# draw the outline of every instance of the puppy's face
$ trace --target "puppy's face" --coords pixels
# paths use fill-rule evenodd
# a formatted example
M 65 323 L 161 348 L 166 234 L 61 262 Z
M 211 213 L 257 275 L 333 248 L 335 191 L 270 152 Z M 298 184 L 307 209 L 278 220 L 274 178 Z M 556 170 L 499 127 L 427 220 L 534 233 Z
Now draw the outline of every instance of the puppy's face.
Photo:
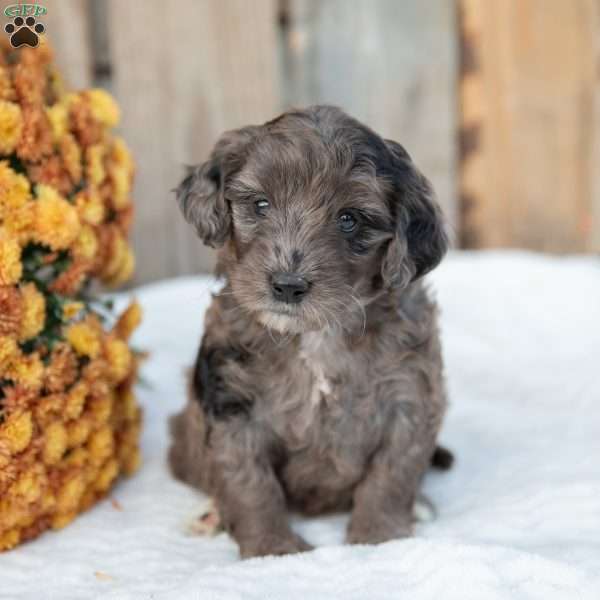
M 328 328 L 352 330 L 363 324 L 365 305 L 385 288 L 405 286 L 437 265 L 447 247 L 439 210 L 433 200 L 431 188 L 400 145 L 383 139 L 333 107 L 315 107 L 302 111 L 288 113 L 264 125 L 226 133 L 218 142 L 209 161 L 192 171 L 178 188 L 178 201 L 187 220 L 194 224 L 201 238 L 211 246 L 223 246 L 221 263 L 238 303 L 267 326 L 282 331 L 300 332 Z

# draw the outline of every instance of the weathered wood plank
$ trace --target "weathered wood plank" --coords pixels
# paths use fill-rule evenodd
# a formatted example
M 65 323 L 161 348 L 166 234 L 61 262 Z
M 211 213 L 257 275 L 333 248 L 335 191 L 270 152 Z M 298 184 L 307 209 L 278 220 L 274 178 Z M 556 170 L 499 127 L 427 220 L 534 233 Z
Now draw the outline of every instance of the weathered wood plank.
M 404 1 L 390 0 L 365 1 L 361 0 L 289 0 L 286 4 L 287 43 L 284 55 L 285 101 L 286 105 L 303 105 L 315 103 L 337 104 L 382 134 L 403 144 L 426 175 L 432 180 L 441 204 L 451 223 L 456 224 L 456 94 L 457 62 L 455 1 L 451 0 Z
M 598 57 L 599 5 L 596 0 L 505 0 L 498 2 L 483 0 L 461 0 L 464 76 L 461 82 L 461 114 L 463 158 L 461 166 L 461 194 L 463 210 L 463 241 L 470 247 L 517 246 L 553 252 L 585 251 L 593 247 L 594 210 L 598 210 L 600 186 L 598 182 Z
M 118 1 L 109 0 L 109 30 L 113 77 L 113 90 L 121 105 L 123 114 L 122 130 L 137 159 L 138 169 L 136 188 L 137 218 L 134 230 L 134 242 L 138 259 L 137 282 L 212 269 L 213 258 L 182 219 L 170 191 L 183 176 L 183 165 L 203 162 L 221 131 L 270 118 L 280 109 L 277 14 L 277 0 L 227 0 L 222 2 L 181 0 L 168 9 L 164 2 L 141 0 Z
M 88 14 L 89 6 L 87 0 L 46 0 L 43 4 L 47 9 L 47 14 L 39 20 L 46 26 L 46 34 L 54 49 L 57 63 L 67 84 L 73 88 L 79 88 L 90 87 L 92 80 L 92 60 Z

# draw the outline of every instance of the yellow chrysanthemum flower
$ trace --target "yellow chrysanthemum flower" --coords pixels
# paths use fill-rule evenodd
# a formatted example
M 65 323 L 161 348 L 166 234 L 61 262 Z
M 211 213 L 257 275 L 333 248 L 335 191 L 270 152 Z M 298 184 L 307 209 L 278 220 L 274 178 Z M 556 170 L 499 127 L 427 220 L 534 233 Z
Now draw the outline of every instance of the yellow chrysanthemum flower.
M 9 237 L 0 230 L 0 285 L 9 285 L 16 284 L 21 277 L 22 273 L 21 252 L 21 248 L 17 240 L 13 237 Z
M 122 283 L 131 277 L 135 268 L 135 257 L 127 241 L 120 235 L 116 235 L 113 239 L 111 245 L 108 259 L 101 274 L 104 283 L 109 286 L 116 286 Z
M 132 362 L 132 357 L 128 346 L 123 340 L 116 338 L 108 338 L 105 343 L 104 351 L 109 368 L 109 374 L 113 381 L 117 383 L 121 382 L 128 374 L 131 368 Z
M 106 172 L 104 166 L 105 147 L 101 144 L 95 144 L 87 148 L 85 153 L 86 175 L 89 182 L 94 185 L 98 185 L 102 183 L 106 177 Z
M 16 173 L 9 165 L 8 161 L 4 160 L 0 162 L 0 218 L 5 213 L 3 211 L 21 207 L 30 198 L 31 190 L 29 181 L 24 175 Z
M 41 496 L 45 479 L 44 470 L 41 465 L 34 465 L 24 472 L 9 489 L 9 495 L 25 503 L 32 503 L 37 501 Z
M 96 188 L 92 186 L 87 188 L 87 189 L 76 196 L 76 206 L 81 219 L 81 220 L 93 225 L 98 225 L 102 223 L 106 214 L 106 208 Z
M 113 458 L 108 461 L 102 468 L 95 482 L 94 486 L 98 491 L 103 492 L 107 490 L 118 475 L 119 467 L 118 461 Z
M 20 289 L 23 307 L 23 315 L 20 328 L 19 339 L 21 341 L 29 340 L 39 334 L 44 328 L 46 313 L 46 303 L 44 295 L 38 291 L 37 287 L 33 283 L 29 283 L 22 286 Z
M 0 427 L 0 438 L 7 446 L 12 454 L 17 454 L 26 448 L 30 443 L 33 431 L 33 422 L 30 410 L 25 412 L 13 414 Z
M 99 245 L 97 237 L 93 228 L 88 225 L 83 225 L 81 229 L 78 237 L 75 241 L 72 247 L 72 252 L 75 257 L 89 261 L 93 260 L 98 251 Z
M 115 392 L 111 392 L 105 396 L 94 398 L 90 405 L 90 411 L 95 427 L 99 427 L 107 423 L 111 416 L 113 409 Z
M 56 495 L 57 504 L 56 507 L 59 513 L 64 514 L 76 509 L 85 490 L 85 481 L 81 473 L 77 473 L 66 481 Z
M 69 127 L 69 119 L 68 102 L 61 101 L 46 109 L 46 114 L 51 125 L 54 143 L 58 143 L 68 131 Z
M 80 447 L 70 452 L 68 456 L 65 460 L 66 464 L 71 467 L 77 467 L 82 468 L 89 460 L 89 453 L 86 448 Z
M 80 446 L 88 440 L 92 430 L 92 420 L 83 416 L 72 422 L 68 423 L 67 427 L 68 439 L 68 448 L 74 448 Z
M 3 227 L 7 234 L 18 242 L 24 248 L 31 239 L 32 230 L 35 218 L 35 206 L 33 201 L 28 201 L 21 206 L 10 209 L 6 207 L 3 216 Z M 0 208 L 0 213 L 3 211 Z
M 93 433 L 88 440 L 87 447 L 90 453 L 90 460 L 97 464 L 102 464 L 114 453 L 114 437 L 112 429 L 109 425 L 106 425 Z
M 129 175 L 133 174 L 134 168 L 134 162 L 130 151 L 126 143 L 121 137 L 115 136 L 112 143 L 110 155 L 112 161 L 114 161 L 119 167 L 124 167 Z
M 16 357 L 20 355 L 20 352 L 16 342 L 12 337 L 0 336 L 0 375 L 2 376 L 9 365 Z
M 15 149 L 20 140 L 23 126 L 23 119 L 21 109 L 18 104 L 4 100 L 0 100 L 0 154 L 5 155 L 11 154 Z
M 109 168 L 109 177 L 112 183 L 112 188 L 113 192 L 111 196 L 111 201 L 115 210 L 121 210 L 127 207 L 131 202 L 130 196 L 131 188 L 131 177 L 126 168 L 113 164 Z
M 59 421 L 55 421 L 45 428 L 45 438 L 42 456 L 45 464 L 52 465 L 58 463 L 63 456 L 67 449 L 68 437 L 67 431 L 64 425 Z
M 83 410 L 89 389 L 85 381 L 79 381 L 68 391 L 67 398 L 64 409 L 64 415 L 66 419 L 78 419 Z
M 44 372 L 44 366 L 38 353 L 33 353 L 27 355 L 23 354 L 17 359 L 13 360 L 8 367 L 6 371 L 6 378 L 21 384 L 25 388 L 38 391 L 41 386 Z
M 39 184 L 37 188 L 36 215 L 34 227 L 34 238 L 54 250 L 67 249 L 77 237 L 80 231 L 80 222 L 76 209 L 68 202 L 51 186 Z
M 89 90 L 84 93 L 85 97 L 89 100 L 92 114 L 96 119 L 108 127 L 113 127 L 117 125 L 120 119 L 120 111 L 118 105 L 109 93 L 102 89 L 97 88 Z
M 88 320 L 70 325 L 66 330 L 66 338 L 78 354 L 92 358 L 97 357 L 101 350 L 101 337 L 98 328 Z

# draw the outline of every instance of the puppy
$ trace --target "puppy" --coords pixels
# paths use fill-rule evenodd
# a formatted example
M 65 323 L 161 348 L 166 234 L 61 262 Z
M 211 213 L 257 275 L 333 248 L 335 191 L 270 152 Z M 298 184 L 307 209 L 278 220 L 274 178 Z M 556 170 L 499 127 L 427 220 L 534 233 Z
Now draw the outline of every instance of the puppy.
M 300 552 L 311 547 L 288 527 L 287 507 L 312 515 L 333 510 L 352 510 L 346 539 L 350 544 L 377 543 L 412 534 L 414 505 L 422 478 L 430 462 L 448 467 L 452 456 L 435 445 L 446 406 L 436 307 L 423 286 L 422 277 L 439 263 L 448 247 L 442 217 L 429 183 L 400 144 L 384 139 L 335 107 L 317 106 L 289 112 L 265 124 L 223 134 L 208 161 L 191 171 L 176 191 L 181 210 L 205 244 L 219 248 L 217 272 L 226 282 L 206 314 L 204 335 L 191 379 L 188 405 L 171 423 L 170 462 L 174 475 L 213 496 L 223 525 L 238 543 L 243 557 Z

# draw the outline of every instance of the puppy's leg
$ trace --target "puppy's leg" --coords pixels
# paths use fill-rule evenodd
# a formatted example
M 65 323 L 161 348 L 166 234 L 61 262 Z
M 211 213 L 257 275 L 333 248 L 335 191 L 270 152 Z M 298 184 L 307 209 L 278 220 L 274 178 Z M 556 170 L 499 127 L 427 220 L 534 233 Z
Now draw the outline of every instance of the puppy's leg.
M 253 399 L 247 395 L 244 367 L 247 357 L 235 348 L 211 345 L 206 337 L 199 352 L 192 380 L 192 396 L 206 414 L 204 446 L 205 475 L 209 494 L 214 498 L 223 526 L 239 544 L 242 557 L 293 553 L 310 549 L 309 545 L 291 530 L 288 523 L 285 497 L 272 465 L 275 442 L 268 429 L 253 421 L 252 409 Z
M 214 457 L 215 485 L 213 491 L 224 528 L 238 541 L 242 558 L 270 555 L 280 555 L 310 550 L 311 546 L 291 530 L 288 520 L 285 496 L 264 447 L 264 434 L 247 422 L 235 427 L 229 420 L 226 426 L 215 426 L 211 436 L 211 453 Z
M 385 442 L 373 458 L 366 476 L 355 489 L 353 498 L 354 504 L 347 535 L 347 542 L 358 544 L 373 544 L 411 535 L 413 530 L 415 502 L 421 479 L 429 464 L 435 440 L 425 440 L 419 435 L 411 436 L 400 419 L 393 427 Z M 410 441 L 411 437 L 418 441 Z

